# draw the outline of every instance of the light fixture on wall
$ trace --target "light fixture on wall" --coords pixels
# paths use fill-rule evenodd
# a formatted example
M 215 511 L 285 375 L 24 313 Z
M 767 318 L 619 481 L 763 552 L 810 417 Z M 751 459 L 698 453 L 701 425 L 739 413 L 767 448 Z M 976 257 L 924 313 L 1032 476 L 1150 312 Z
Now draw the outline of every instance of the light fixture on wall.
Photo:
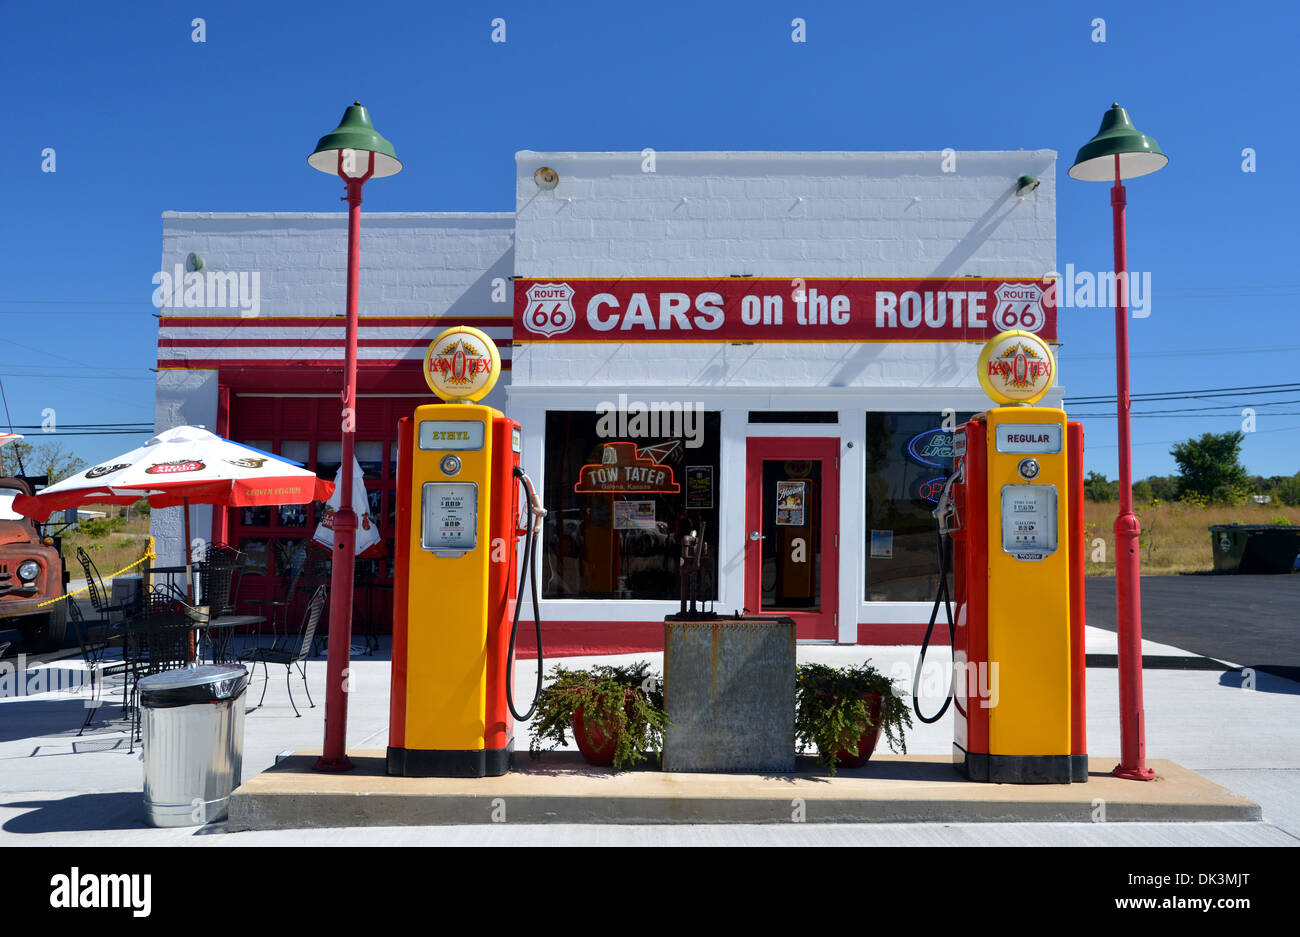
M 185 264 L 185 268 L 187 272 L 199 272 L 204 266 L 202 258 L 195 253 L 191 252 L 187 256 Z
M 535 184 L 544 191 L 550 191 L 555 189 L 558 184 L 559 178 L 558 174 L 555 170 L 544 166 L 535 171 L 533 176 Z
M 1022 198 L 1039 187 L 1040 181 L 1034 177 L 1027 175 L 1023 175 L 1016 181 L 1016 196 Z

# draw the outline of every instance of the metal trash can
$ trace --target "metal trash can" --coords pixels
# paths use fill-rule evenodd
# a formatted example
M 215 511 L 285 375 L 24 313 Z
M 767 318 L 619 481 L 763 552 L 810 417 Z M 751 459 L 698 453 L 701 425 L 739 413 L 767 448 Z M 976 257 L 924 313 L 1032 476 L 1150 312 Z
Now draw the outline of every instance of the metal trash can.
M 144 799 L 149 821 L 159 827 L 196 826 L 226 818 L 230 794 L 241 778 L 245 708 L 244 697 L 250 677 L 242 665 L 196 665 L 152 675 L 138 681 L 143 739 Z

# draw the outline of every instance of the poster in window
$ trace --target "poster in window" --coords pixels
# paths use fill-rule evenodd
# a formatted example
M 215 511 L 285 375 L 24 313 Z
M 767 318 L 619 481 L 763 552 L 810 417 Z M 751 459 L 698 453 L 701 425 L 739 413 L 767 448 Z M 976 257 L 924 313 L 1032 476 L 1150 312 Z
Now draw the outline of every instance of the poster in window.
M 615 501 L 614 506 L 614 530 L 656 530 L 656 507 L 654 501 Z
M 785 480 L 777 482 L 776 505 L 776 525 L 781 526 L 805 526 L 807 482 L 802 480 Z
M 696 466 L 686 466 L 686 509 L 708 510 L 714 508 L 714 467 L 710 465 L 698 465 Z
M 893 558 L 893 530 L 871 530 L 870 554 L 871 558 Z

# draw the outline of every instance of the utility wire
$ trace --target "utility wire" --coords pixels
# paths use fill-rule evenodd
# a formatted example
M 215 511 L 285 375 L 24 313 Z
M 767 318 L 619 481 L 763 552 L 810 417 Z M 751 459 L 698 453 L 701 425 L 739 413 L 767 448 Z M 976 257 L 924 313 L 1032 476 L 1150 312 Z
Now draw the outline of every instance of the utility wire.
M 1300 391 L 1300 382 L 1293 383 L 1211 388 L 1197 390 L 1148 392 L 1137 394 L 1130 394 L 1130 401 L 1155 401 L 1179 399 L 1195 399 L 1201 397 L 1229 396 L 1233 393 L 1251 394 L 1278 391 Z M 1065 397 L 1065 402 L 1079 404 L 1092 403 L 1115 403 L 1118 395 L 1106 395 Z

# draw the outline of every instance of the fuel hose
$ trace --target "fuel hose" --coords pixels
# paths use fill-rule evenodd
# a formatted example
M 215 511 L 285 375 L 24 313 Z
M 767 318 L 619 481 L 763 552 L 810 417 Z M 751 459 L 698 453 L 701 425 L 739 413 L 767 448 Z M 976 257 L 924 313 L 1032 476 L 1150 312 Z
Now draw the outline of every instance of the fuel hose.
M 532 561 L 538 532 L 546 512 L 536 497 L 531 481 L 521 467 L 515 466 L 514 475 L 524 489 L 530 521 L 527 529 L 515 609 L 508 650 L 506 687 L 508 707 L 514 718 L 525 722 L 535 713 L 542 688 L 544 660 L 536 576 L 532 575 Z M 526 584 L 530 584 L 537 645 L 537 677 L 534 697 L 528 712 L 521 714 L 516 708 L 513 692 L 513 681 L 516 641 Z

